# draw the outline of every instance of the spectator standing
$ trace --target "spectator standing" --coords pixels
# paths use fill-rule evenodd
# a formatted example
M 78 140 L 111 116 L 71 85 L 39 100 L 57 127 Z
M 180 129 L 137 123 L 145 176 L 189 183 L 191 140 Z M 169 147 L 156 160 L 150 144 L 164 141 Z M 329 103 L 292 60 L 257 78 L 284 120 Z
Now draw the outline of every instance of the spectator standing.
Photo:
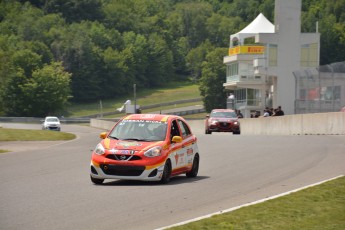
M 264 111 L 265 111 L 270 115 L 268 116 L 272 116 L 273 112 L 272 110 L 274 110 L 269 108 L 270 107 L 266 107 Z
M 237 117 L 239 118 L 243 118 L 243 115 L 240 110 L 237 110 Z
M 285 115 L 283 109 L 282 111 L 281 106 L 278 106 L 278 107 L 275 112 L 274 115 L 275 116 L 284 116 Z

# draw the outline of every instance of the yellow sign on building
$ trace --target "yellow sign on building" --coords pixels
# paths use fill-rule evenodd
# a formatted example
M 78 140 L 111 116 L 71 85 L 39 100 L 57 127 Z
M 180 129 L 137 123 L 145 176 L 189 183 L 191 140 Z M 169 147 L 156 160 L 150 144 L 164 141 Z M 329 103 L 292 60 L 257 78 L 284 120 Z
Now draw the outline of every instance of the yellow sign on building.
M 263 54 L 264 52 L 264 46 L 235 46 L 237 47 L 229 48 L 229 56 L 239 54 Z

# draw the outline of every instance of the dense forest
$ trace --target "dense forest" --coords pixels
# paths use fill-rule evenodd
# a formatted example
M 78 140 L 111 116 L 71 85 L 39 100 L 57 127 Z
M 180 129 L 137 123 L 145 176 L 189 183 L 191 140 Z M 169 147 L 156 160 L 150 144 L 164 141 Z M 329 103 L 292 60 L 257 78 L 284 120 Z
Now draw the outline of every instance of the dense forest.
M 274 0 L 63 0 L 38 0 L 28 1 L 0 0 L 0 115 L 13 116 L 42 116 L 63 110 L 68 102 L 89 102 L 101 99 L 108 99 L 132 93 L 134 82 L 139 88 L 153 88 L 163 86 L 172 81 L 191 80 L 199 83 L 201 94 L 207 107 L 214 105 L 221 106 L 222 102 L 218 98 L 224 98 L 224 90 L 219 86 L 225 79 L 225 67 L 222 63 L 222 58 L 227 55 L 227 48 L 229 44 L 229 36 L 239 31 L 254 19 L 259 13 L 263 13 L 274 24 Z M 321 65 L 345 60 L 345 0 L 302 0 L 302 32 L 315 32 L 315 25 L 318 20 L 321 36 Z

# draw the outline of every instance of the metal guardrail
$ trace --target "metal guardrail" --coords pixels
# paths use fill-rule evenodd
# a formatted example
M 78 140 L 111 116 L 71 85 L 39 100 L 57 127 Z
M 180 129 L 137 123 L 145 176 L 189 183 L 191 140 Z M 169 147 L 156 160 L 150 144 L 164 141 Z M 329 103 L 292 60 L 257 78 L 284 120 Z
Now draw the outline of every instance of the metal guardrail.
M 168 114 L 181 116 L 195 114 L 202 113 L 206 111 L 204 108 L 202 109 L 196 109 L 190 110 L 180 111 L 166 113 Z
M 303 70 L 294 71 L 293 73 L 295 77 L 295 114 L 321 113 L 328 112 L 337 112 L 341 110 L 341 108 L 345 106 L 345 97 L 343 91 L 345 87 L 345 61 L 321 66 L 317 68 L 310 68 Z
M 202 101 L 202 98 L 194 98 L 192 99 L 188 99 L 175 101 L 160 103 L 148 105 L 140 106 L 141 111 L 142 110 L 155 108 L 159 108 L 165 106 L 173 105 L 177 104 L 181 104 L 185 103 Z M 101 116 L 107 116 L 112 115 L 121 114 L 121 112 L 114 110 L 116 111 L 107 112 L 103 112 L 101 115 L 100 113 L 88 115 L 86 116 L 82 116 L 79 118 L 98 118 Z
M 0 122 L 9 123 L 32 123 L 39 124 L 43 123 L 44 119 L 45 118 L 29 117 L 0 117 Z M 91 118 L 99 118 L 99 114 L 94 114 L 92 115 L 74 118 L 64 117 L 66 118 L 60 118 L 60 122 L 65 124 L 84 123 L 89 123 Z M 150 105 L 140 107 L 143 109 L 160 108 L 158 107 L 177 104 L 181 104 L 190 102 L 194 102 L 201 101 L 201 98 L 193 98 L 195 99 L 191 99 L 169 102 L 163 103 Z M 183 116 L 184 115 L 194 114 L 199 113 L 205 112 L 205 109 L 194 109 L 190 110 L 184 110 L 173 112 L 169 112 L 166 114 L 171 114 Z M 110 115 L 121 114 L 119 113 L 114 112 L 110 112 L 108 113 L 103 113 L 103 116 Z
M 39 124 L 43 123 L 44 119 L 45 118 L 29 117 L 0 117 L 0 122 L 7 123 L 30 123 Z M 65 124 L 82 123 L 88 123 L 90 122 L 90 118 L 60 118 L 60 122 Z

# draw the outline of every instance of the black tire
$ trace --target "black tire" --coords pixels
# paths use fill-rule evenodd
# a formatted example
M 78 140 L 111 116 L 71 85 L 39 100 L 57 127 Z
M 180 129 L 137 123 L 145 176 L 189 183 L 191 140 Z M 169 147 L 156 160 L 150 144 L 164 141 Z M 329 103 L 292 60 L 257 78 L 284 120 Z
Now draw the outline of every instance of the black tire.
M 196 177 L 198 173 L 199 167 L 199 163 L 200 159 L 198 154 L 197 154 L 194 156 L 193 163 L 191 171 L 186 173 L 186 176 L 189 177 Z
M 168 159 L 165 164 L 162 177 L 160 181 L 160 183 L 165 184 L 169 182 L 170 181 L 172 169 L 171 168 L 171 163 L 169 159 Z
M 100 179 L 94 178 L 91 176 L 90 177 L 91 181 L 95 184 L 99 185 L 103 183 L 104 181 L 104 179 Z
M 212 134 L 212 132 L 210 130 L 206 129 L 205 130 L 205 134 Z
M 234 131 L 233 134 L 238 135 L 240 134 L 240 131 Z

